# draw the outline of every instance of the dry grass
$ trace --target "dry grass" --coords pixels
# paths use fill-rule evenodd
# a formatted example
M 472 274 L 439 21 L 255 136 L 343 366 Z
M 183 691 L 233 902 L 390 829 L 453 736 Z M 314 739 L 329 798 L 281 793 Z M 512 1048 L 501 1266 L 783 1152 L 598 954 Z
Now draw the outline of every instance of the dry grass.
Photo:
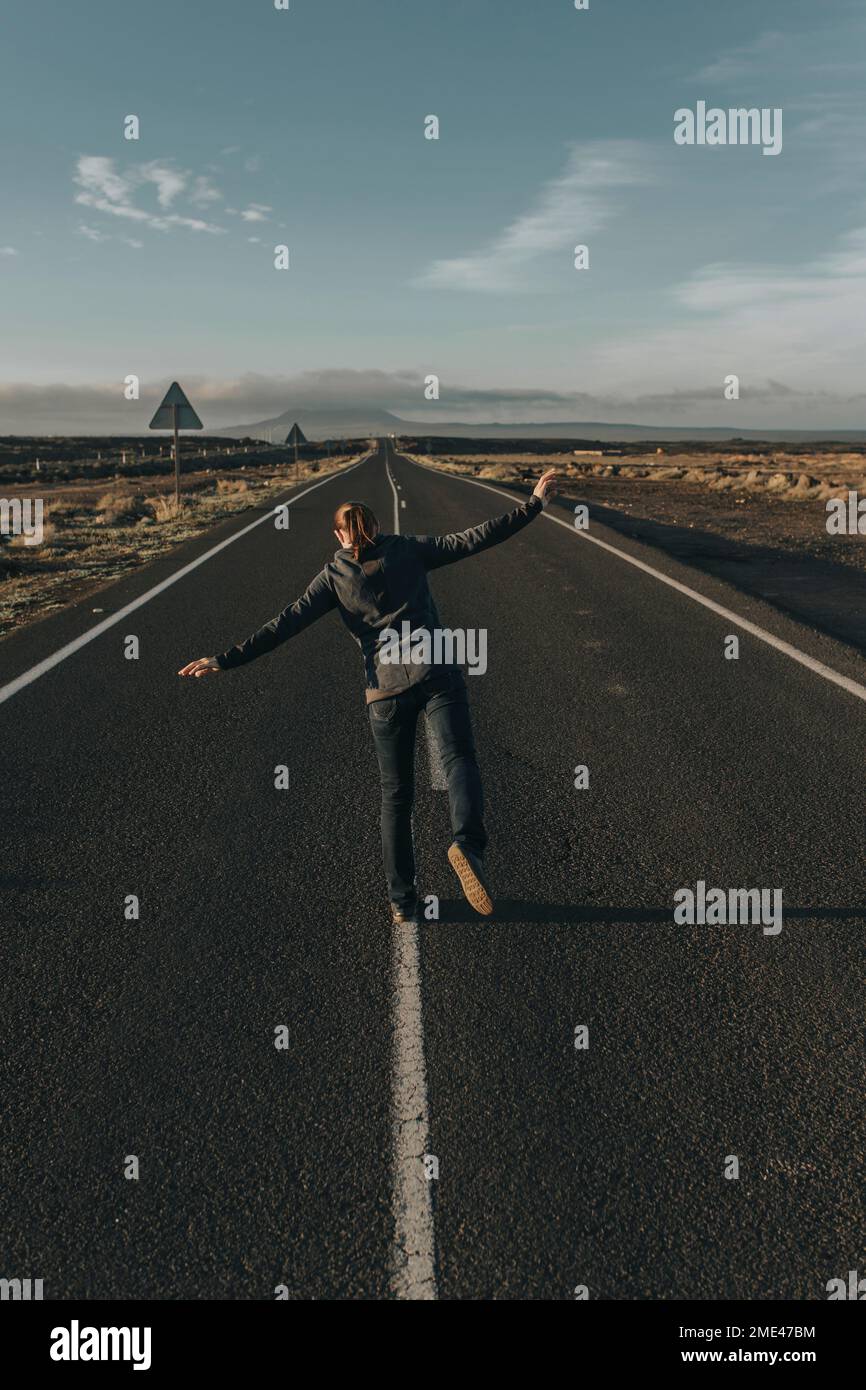
M 145 516 L 145 520 L 150 519 L 158 523 L 169 523 L 183 520 L 193 506 L 201 510 L 205 503 L 205 499 L 197 498 L 195 503 L 189 503 L 182 496 L 176 499 L 173 494 L 153 497 L 146 499 L 146 505 L 149 510 Z
M 49 522 L 43 523 L 41 539 L 38 544 L 34 544 L 22 535 L 10 537 L 8 544 L 12 550 L 22 550 L 28 553 L 32 553 L 62 548 L 59 541 L 58 530 L 56 526 Z
M 94 518 L 98 524 L 111 527 L 136 519 L 144 513 L 141 498 L 121 486 L 116 489 L 106 493 L 100 498 L 96 505 Z
M 33 485 L 6 488 L 7 496 L 40 496 L 44 503 L 43 541 L 39 546 L 25 546 L 22 537 L 0 538 L 0 636 L 87 595 L 247 507 L 270 503 L 274 488 L 284 489 L 308 477 L 322 478 L 354 460 L 345 455 L 321 463 L 316 473 L 303 465 L 297 475 L 292 465 L 252 472 L 243 477 L 206 470 L 184 476 L 180 509 L 175 506 L 173 478 L 146 478 L 147 494 L 131 485 L 127 477 L 107 486 L 104 478 L 91 482 L 84 478 L 35 491 Z
M 862 534 L 829 534 L 826 527 L 828 499 L 847 496 L 850 489 L 866 498 L 866 458 L 860 453 L 772 450 L 771 457 L 721 449 L 709 458 L 669 452 L 619 456 L 533 453 L 530 448 L 518 455 L 409 455 L 421 462 L 450 473 L 528 486 L 548 465 L 557 467 L 564 497 L 610 509 L 612 518 L 628 518 L 637 524 L 628 534 L 645 534 L 654 544 L 668 545 L 676 552 L 688 536 L 712 536 L 731 543 L 730 553 L 817 560 L 825 564 L 866 572 L 866 548 Z
M 470 473 L 481 480 L 523 482 L 554 466 L 563 480 L 585 480 L 595 478 L 615 478 L 692 484 L 717 492 L 771 493 L 787 501 L 821 501 L 846 495 L 851 488 L 866 496 L 866 459 L 859 453 L 815 453 L 807 458 L 777 450 L 770 461 L 761 456 L 732 452 L 723 454 L 714 462 L 688 454 L 676 455 L 669 453 L 624 456 L 621 460 L 611 456 L 582 451 L 535 455 L 529 450 L 521 454 L 411 455 L 420 461 L 450 473 Z

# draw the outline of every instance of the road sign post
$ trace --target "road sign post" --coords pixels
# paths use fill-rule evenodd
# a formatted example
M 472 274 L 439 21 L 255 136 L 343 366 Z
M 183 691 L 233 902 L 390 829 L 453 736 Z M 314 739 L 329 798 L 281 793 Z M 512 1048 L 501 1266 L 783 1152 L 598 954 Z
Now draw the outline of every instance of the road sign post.
M 179 441 L 178 408 L 177 404 L 172 404 L 173 441 L 173 445 L 175 472 L 175 495 L 176 511 L 179 507 L 180 495 L 180 474 Z
M 179 433 L 180 429 L 203 429 L 203 424 L 177 381 L 172 383 L 149 425 L 149 429 L 168 429 L 172 431 L 175 480 L 175 495 L 176 511 L 179 507 L 180 495 L 180 466 Z
M 294 423 L 285 441 L 287 445 L 293 445 L 294 453 L 294 462 L 295 482 L 298 478 L 298 456 L 299 444 L 307 442 L 306 438 L 303 433 L 298 424 Z

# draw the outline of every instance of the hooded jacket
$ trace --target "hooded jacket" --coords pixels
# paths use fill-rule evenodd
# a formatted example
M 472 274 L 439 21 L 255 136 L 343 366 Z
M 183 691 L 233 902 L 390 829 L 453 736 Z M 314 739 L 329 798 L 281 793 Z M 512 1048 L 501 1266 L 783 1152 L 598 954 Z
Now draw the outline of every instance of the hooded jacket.
M 357 561 L 351 548 L 340 548 L 299 599 L 247 639 L 216 657 L 221 669 L 238 667 L 268 652 L 293 637 L 334 608 L 361 648 L 364 661 L 367 702 L 391 697 L 422 680 L 433 669 L 427 664 L 411 660 L 407 651 L 404 660 L 393 661 L 393 642 L 387 633 L 401 632 L 406 622 L 413 633 L 420 629 L 432 634 L 441 624 L 426 577 L 429 572 L 495 546 L 527 526 L 544 509 L 541 500 L 534 496 L 510 512 L 461 532 L 442 536 L 378 535 L 374 543 L 364 548 Z M 382 660 L 387 649 L 390 659 Z

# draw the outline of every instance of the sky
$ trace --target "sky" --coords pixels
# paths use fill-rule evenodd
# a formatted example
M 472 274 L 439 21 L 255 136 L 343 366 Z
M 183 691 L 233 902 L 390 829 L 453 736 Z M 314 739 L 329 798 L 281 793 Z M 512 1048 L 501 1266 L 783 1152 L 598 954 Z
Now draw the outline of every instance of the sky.
M 369 404 L 415 420 L 590 420 L 654 424 L 817 429 L 866 428 L 866 9 L 861 0 L 591 0 L 585 11 L 567 0 L 334 0 L 184 0 L 45 0 L 8 10 L 0 63 L 0 302 L 4 327 L 0 372 L 0 433 L 138 432 L 171 379 L 179 379 L 210 428 L 326 405 Z M 782 110 L 782 151 L 767 156 L 760 145 L 677 144 L 675 112 L 706 107 Z M 140 400 L 124 399 L 127 376 L 140 378 Z M 275 246 L 288 246 L 289 269 L 275 269 Z M 575 269 L 575 246 L 588 246 L 589 267 Z M 429 375 L 439 378 L 439 400 L 424 397 Z M 427 117 L 438 117 L 439 139 L 425 139 Z M 125 139 L 130 114 L 139 118 L 138 140 Z M 739 399 L 725 398 L 728 377 L 739 378 Z

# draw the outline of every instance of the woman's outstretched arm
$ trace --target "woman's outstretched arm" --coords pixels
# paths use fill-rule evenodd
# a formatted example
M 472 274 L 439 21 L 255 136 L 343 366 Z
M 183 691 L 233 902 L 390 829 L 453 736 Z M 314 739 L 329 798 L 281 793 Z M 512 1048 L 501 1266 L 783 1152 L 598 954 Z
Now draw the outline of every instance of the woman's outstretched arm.
M 242 665 L 272 650 L 298 633 L 336 606 L 337 601 L 328 579 L 327 572 L 323 570 L 312 582 L 303 595 L 294 603 L 243 642 L 216 656 L 197 659 L 184 666 L 178 674 L 182 676 L 200 676 Z
M 548 498 L 556 492 L 555 469 L 549 469 L 540 478 L 529 500 L 508 513 L 461 532 L 438 536 L 407 537 L 419 550 L 427 569 L 436 569 L 487 549 L 504 541 L 528 525 L 542 510 Z

